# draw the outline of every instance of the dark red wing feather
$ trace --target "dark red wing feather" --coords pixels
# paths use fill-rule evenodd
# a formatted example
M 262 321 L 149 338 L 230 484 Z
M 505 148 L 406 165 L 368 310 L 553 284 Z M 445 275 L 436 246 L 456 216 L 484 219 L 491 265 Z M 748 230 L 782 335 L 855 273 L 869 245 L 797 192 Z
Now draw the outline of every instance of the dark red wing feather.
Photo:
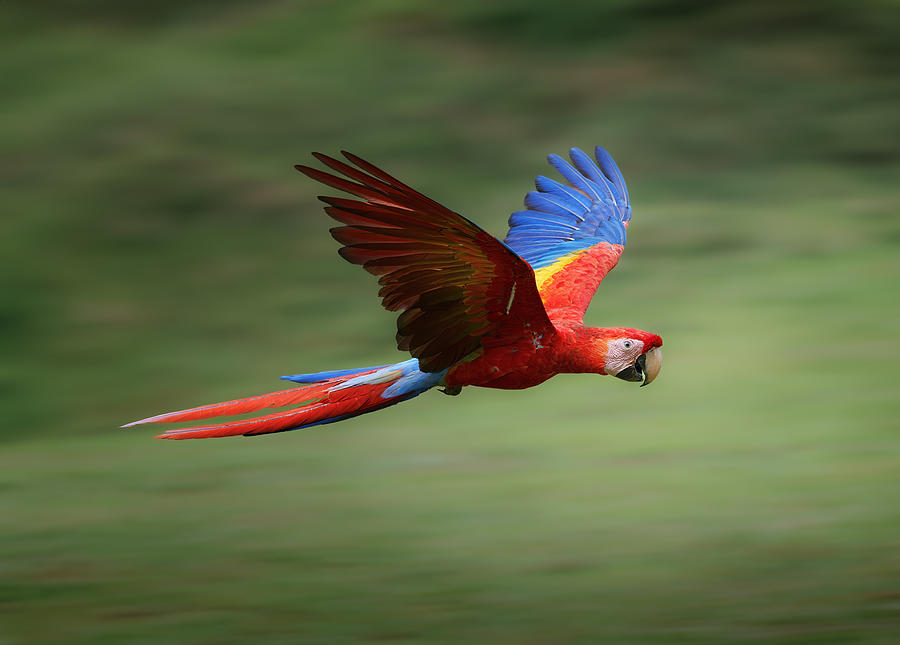
M 299 164 L 296 169 L 316 180 L 366 201 L 332 197 L 320 197 L 328 206 L 324 211 L 345 225 L 332 229 L 332 236 L 342 244 L 340 255 L 379 277 L 380 295 L 387 310 L 402 311 L 398 319 L 397 345 L 419 359 L 422 371 L 442 371 L 482 346 L 482 340 L 490 336 L 494 342 L 522 337 L 527 322 L 531 330 L 546 333 L 554 332 L 538 293 L 532 268 L 512 250 L 464 217 L 444 207 L 355 155 L 342 153 L 356 167 L 315 152 L 316 159 L 348 179 Z

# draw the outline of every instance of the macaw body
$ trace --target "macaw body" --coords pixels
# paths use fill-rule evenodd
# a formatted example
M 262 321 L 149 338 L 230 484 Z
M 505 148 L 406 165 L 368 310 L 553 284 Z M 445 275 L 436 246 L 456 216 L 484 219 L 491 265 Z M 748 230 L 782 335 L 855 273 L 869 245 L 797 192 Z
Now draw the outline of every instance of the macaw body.
M 660 347 L 662 342 L 658 336 L 634 329 L 618 328 L 597 329 L 566 322 L 554 324 L 554 331 L 549 334 L 538 334 L 513 344 L 489 349 L 468 360 L 461 361 L 448 370 L 443 383 L 452 388 L 475 386 L 502 389 L 524 389 L 538 385 L 558 374 L 569 373 L 607 374 L 605 357 L 609 347 L 608 340 L 624 335 L 635 338 L 645 337 L 647 346 Z
M 525 199 L 526 210 L 513 213 L 505 242 L 499 241 L 462 216 L 447 209 L 357 156 L 343 152 L 350 164 L 314 152 L 314 156 L 340 176 L 298 164 L 297 169 L 312 178 L 358 198 L 321 197 L 328 215 L 345 225 L 330 230 L 341 245 L 340 255 L 378 277 L 384 307 L 398 312 L 397 346 L 414 357 L 396 364 L 281 377 L 301 386 L 276 392 L 154 416 L 130 424 L 189 421 L 274 408 L 295 407 L 254 418 L 167 431 L 159 437 L 173 439 L 267 434 L 331 423 L 393 405 L 440 386 L 446 394 L 458 394 L 466 385 L 510 390 L 533 387 L 560 373 L 611 374 L 628 381 L 652 382 L 661 368 L 661 338 L 656 334 L 625 327 L 595 328 L 583 326 L 583 317 L 597 286 L 620 259 L 632 211 L 623 177 L 611 156 L 598 146 L 593 160 L 575 147 L 570 152 L 572 164 L 553 154 L 547 159 L 568 180 L 568 186 L 540 175 Z

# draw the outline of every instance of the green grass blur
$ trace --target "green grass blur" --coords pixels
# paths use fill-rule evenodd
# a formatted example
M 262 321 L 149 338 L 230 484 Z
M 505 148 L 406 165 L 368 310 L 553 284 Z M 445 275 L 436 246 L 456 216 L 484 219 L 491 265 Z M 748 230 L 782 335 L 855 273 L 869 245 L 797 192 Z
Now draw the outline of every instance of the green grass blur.
M 440 8 L 405 0 L 366 2 L 50 1 L 0 4 L 0 405 L 0 644 L 359 643 L 894 643 L 900 628 L 898 361 L 900 357 L 900 84 L 896 70 L 900 25 L 896 3 L 684 2 L 457 2 Z M 666 364 L 649 389 L 595 376 L 560 376 L 531 391 L 468 390 L 455 399 L 431 392 L 411 403 L 315 431 L 219 441 L 160 442 L 146 429 L 116 430 L 119 424 L 156 413 L 280 388 L 277 375 L 393 361 L 394 317 L 379 308 L 372 277 L 339 259 L 315 195 L 323 190 L 290 168 L 313 151 L 353 150 L 499 235 L 549 153 L 600 144 L 612 151 L 628 181 L 635 211 L 628 251 L 595 298 L 588 323 L 642 327 L 664 336 Z

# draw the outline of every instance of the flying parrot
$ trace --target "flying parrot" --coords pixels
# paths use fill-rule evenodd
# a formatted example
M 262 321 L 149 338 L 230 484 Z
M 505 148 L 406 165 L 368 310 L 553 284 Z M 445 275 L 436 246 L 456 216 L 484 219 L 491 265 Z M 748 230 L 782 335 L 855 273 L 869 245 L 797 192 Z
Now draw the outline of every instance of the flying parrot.
M 298 164 L 295 168 L 311 178 L 355 198 L 321 196 L 327 214 L 343 225 L 330 230 L 342 257 L 378 277 L 383 307 L 398 312 L 396 346 L 413 357 L 394 364 L 280 377 L 299 385 L 286 390 L 154 416 L 127 424 L 182 422 L 253 412 L 269 408 L 287 408 L 262 416 L 165 431 L 159 438 L 184 439 L 276 433 L 340 421 L 406 401 L 436 387 L 448 395 L 457 395 L 465 385 L 514 390 L 533 387 L 560 373 L 607 374 L 646 386 L 656 378 L 661 368 L 661 336 L 626 327 L 595 328 L 583 326 L 583 317 L 595 290 L 623 253 L 631 210 L 624 178 L 609 153 L 597 146 L 594 159 L 575 147 L 569 151 L 571 163 L 552 153 L 547 159 L 569 185 L 539 175 L 524 201 L 525 209 L 511 214 L 506 240 L 501 242 L 468 219 L 421 194 L 374 165 L 350 153 L 342 152 L 348 163 L 316 152 L 312 155 L 336 174 Z

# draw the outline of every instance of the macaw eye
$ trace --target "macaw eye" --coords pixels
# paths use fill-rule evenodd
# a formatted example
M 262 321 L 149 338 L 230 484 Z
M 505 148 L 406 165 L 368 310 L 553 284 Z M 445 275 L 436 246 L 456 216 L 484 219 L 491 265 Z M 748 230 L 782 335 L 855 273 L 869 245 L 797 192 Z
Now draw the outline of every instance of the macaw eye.
M 626 349 L 631 349 L 632 345 L 632 343 L 631 342 L 626 340 L 625 342 L 624 340 L 623 347 Z

